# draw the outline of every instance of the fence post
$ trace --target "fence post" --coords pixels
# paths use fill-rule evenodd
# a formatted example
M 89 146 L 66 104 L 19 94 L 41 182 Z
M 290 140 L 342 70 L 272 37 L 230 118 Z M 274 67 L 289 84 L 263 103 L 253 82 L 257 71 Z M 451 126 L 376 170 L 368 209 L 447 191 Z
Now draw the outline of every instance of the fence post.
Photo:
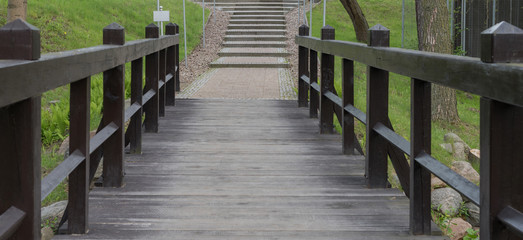
M 156 52 L 146 56 L 146 81 L 146 92 L 153 90 L 155 94 L 144 106 L 145 118 L 144 123 L 146 132 L 153 132 L 158 133 L 159 103 L 159 91 L 158 87 L 159 81 L 158 82 L 159 70 L 159 54 L 160 53 Z M 152 23 L 146 27 L 146 38 L 159 38 L 159 28 L 153 23 Z
M 158 94 L 159 102 L 159 116 L 164 118 L 165 114 L 165 108 L 166 96 L 165 92 L 166 88 L 166 59 L 166 49 L 163 49 L 159 51 L 159 83 L 163 83 L 163 84 L 159 89 L 159 96 Z
M 180 69 L 179 58 L 180 52 L 179 48 L 180 44 L 179 43 L 175 45 L 175 59 L 176 73 L 175 77 L 176 81 L 176 91 L 180 91 Z M 179 34 L 179 24 L 178 26 L 175 22 L 175 34 Z
M 319 92 L 318 92 L 313 88 L 313 84 L 317 84 L 318 80 L 318 58 L 317 51 L 310 49 L 309 55 L 310 53 L 309 61 L 310 59 L 309 70 L 309 76 L 310 80 L 309 91 L 309 117 L 312 118 L 318 118 L 319 102 Z
M 431 83 L 412 78 L 411 83 L 411 147 L 410 180 L 409 193 L 410 207 L 410 220 L 409 222 L 411 234 L 417 235 L 424 234 L 429 235 L 431 232 L 431 183 L 430 172 L 424 168 L 417 162 L 413 159 L 422 153 L 431 154 Z
M 328 92 L 334 92 L 334 56 L 326 53 L 322 53 L 321 60 L 321 75 L 320 108 L 320 116 L 319 120 L 320 130 L 320 134 L 334 133 L 333 119 L 334 109 L 334 104 L 324 95 Z M 321 30 L 321 40 L 335 40 L 335 29 L 329 25 L 325 25 Z
M 25 216 L 19 228 L 12 237 L 16 239 L 40 239 L 40 227 L 41 177 L 41 97 L 37 96 L 0 108 L 0 152 L 2 152 L 2 159 L 0 163 L 0 175 L 2 179 L 0 183 L 0 215 L 13 206 L 25 212 Z M 40 30 L 19 18 L 0 28 L 0 59 L 36 60 L 40 58 Z
M 166 105 L 170 106 L 174 106 L 175 104 L 175 99 L 176 77 L 176 58 L 175 60 L 176 52 L 175 46 L 168 47 L 167 50 L 166 64 L 167 72 L 173 76 L 171 80 L 167 83 L 165 88 L 166 94 Z M 176 35 L 176 25 L 172 23 L 170 23 L 166 25 L 166 29 L 165 31 L 166 35 Z
M 343 101 L 342 110 L 342 150 L 344 154 L 354 155 L 355 143 L 356 138 L 354 131 L 354 117 L 350 114 L 344 110 L 345 106 L 350 105 L 354 105 L 354 63 L 352 60 L 344 59 L 342 61 L 342 103 Z
M 130 154 L 141 154 L 142 150 L 142 123 L 143 101 L 143 57 L 134 60 L 131 64 L 131 104 L 137 103 L 141 107 L 132 117 L 128 129 L 129 133 L 130 145 Z
M 523 162 L 521 158 L 520 150 L 523 145 L 523 108 L 482 97 L 480 107 L 480 147 L 481 151 L 480 166 L 480 197 L 481 201 L 480 212 L 480 239 L 519 239 L 517 235 L 509 231 L 497 218 L 499 214 L 505 207 L 510 206 L 519 211 L 523 211 L 523 189 L 520 185 L 523 181 Z M 504 22 L 502 22 L 484 31 L 481 35 L 481 60 L 486 63 L 523 62 L 523 30 Z
M 306 83 L 301 80 L 301 76 L 306 75 L 307 77 L 308 73 L 307 71 L 308 67 L 308 57 L 309 59 L 308 53 L 308 49 L 302 46 L 299 46 L 299 61 L 298 66 L 299 64 L 298 83 L 298 106 L 301 107 L 307 107 L 307 102 L 308 94 L 306 86 Z M 305 25 L 303 25 L 299 27 L 299 35 L 302 36 L 307 36 L 309 31 L 309 27 Z
M 367 122 L 366 131 L 367 135 L 366 140 L 366 170 L 367 186 L 370 188 L 383 188 L 387 187 L 387 142 L 378 133 L 374 132 L 373 128 L 378 122 L 385 123 L 388 119 L 388 98 L 389 72 L 369 66 L 368 68 L 367 93 Z M 368 46 L 377 47 L 389 47 L 389 38 L 390 30 L 378 24 L 369 29 L 369 41 Z
M 124 133 L 125 92 L 124 87 L 124 81 L 125 65 L 121 65 L 103 72 L 104 85 L 103 114 L 104 127 L 114 123 L 118 129 L 103 145 L 104 152 L 103 171 L 103 183 L 104 187 L 122 187 L 123 181 Z M 124 28 L 116 23 L 112 23 L 103 29 L 103 41 L 104 45 L 125 45 L 125 35 Z

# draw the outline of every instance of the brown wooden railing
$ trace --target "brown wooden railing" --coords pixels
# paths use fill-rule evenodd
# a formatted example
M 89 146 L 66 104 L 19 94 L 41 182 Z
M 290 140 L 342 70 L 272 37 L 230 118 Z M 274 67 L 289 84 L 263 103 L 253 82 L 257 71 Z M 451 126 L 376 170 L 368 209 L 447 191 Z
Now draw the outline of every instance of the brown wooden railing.
M 40 204 L 68 175 L 69 179 L 69 201 L 67 209 L 68 232 L 77 234 L 86 233 L 88 229 L 89 185 L 103 155 L 103 187 L 122 187 L 124 175 L 124 147 L 130 143 L 130 153 L 141 153 L 142 139 L 142 115 L 146 115 L 143 123 L 146 132 L 158 132 L 158 117 L 164 115 L 166 105 L 175 105 L 175 89 L 179 87 L 179 30 L 177 24 L 166 25 L 166 36 L 159 36 L 159 28 L 153 24 L 146 27 L 146 39 L 126 43 L 124 28 L 114 22 L 102 30 L 104 45 L 40 56 L 40 31 L 23 20 L 15 20 L 0 28 L 0 59 L 12 59 L 0 61 L 0 210 L 0 239 L 14 238 L 19 239 L 40 239 Z M 41 170 L 41 104 L 40 97 L 44 92 L 70 84 L 70 155 L 41 181 Z M 96 135 L 89 140 L 90 124 L 90 76 L 103 72 L 103 116 Z M 124 68 L 127 62 L 131 62 L 131 106 L 125 110 Z M 142 86 L 144 56 L 145 60 L 145 90 Z M 125 133 L 125 122 L 131 121 Z
M 480 59 L 393 48 L 389 48 L 389 30 L 379 24 L 369 30 L 369 45 L 334 40 L 335 30 L 329 26 L 322 28 L 321 39 L 308 36 L 308 26 L 301 26 L 296 41 L 299 46 L 299 74 L 298 105 L 306 108 L 309 94 L 310 117 L 317 117 L 319 110 L 320 133 L 333 133 L 333 117 L 335 113 L 342 128 L 342 149 L 345 154 L 352 154 L 360 147 L 354 133 L 354 118 L 366 125 L 366 175 L 368 188 L 387 188 L 387 156 L 391 159 L 405 193 L 410 199 L 410 228 L 412 234 L 431 234 L 430 173 L 434 174 L 481 208 L 481 239 L 512 239 L 523 236 L 523 158 L 519 151 L 523 145 L 523 64 L 507 64 L 523 62 L 523 30 L 503 22 L 482 33 L 482 54 Z M 479 187 L 450 169 L 431 156 L 431 82 L 482 96 L 480 116 L 481 182 Z M 394 132 L 388 116 L 389 71 L 411 77 L 411 127 L 410 142 Z M 354 106 L 354 61 L 368 65 L 367 76 L 367 109 L 365 113 Z M 334 56 L 342 57 L 342 97 L 338 96 L 334 88 Z M 321 86 L 318 82 L 317 69 L 317 53 L 321 51 Z M 404 159 L 405 155 L 410 157 L 410 164 Z M 389 150 L 393 146 L 399 153 Z

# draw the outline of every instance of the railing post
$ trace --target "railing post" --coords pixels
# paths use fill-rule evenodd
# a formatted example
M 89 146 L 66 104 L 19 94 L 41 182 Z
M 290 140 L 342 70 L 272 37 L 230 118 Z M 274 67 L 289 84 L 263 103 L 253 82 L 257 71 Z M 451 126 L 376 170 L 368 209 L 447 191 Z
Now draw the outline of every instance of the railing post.
M 68 208 L 68 232 L 71 234 L 83 234 L 88 232 L 88 217 L 89 203 L 88 198 L 90 181 L 89 183 L 90 159 L 89 151 L 90 135 L 90 97 L 91 81 L 89 77 L 70 84 L 70 137 L 69 152 L 72 153 L 78 149 L 86 158 L 69 176 Z
M 334 56 L 326 53 L 321 53 L 321 80 L 320 103 L 320 116 L 319 120 L 320 130 L 320 134 L 327 134 L 334 133 L 333 119 L 334 109 L 334 105 L 324 94 L 328 92 L 334 92 Z M 325 25 L 321 30 L 321 40 L 335 40 L 335 29 L 329 25 Z
M 304 47 L 300 46 L 299 47 L 299 61 L 298 66 L 299 64 L 298 83 L 298 106 L 301 107 L 307 107 L 307 102 L 308 94 L 306 86 L 306 83 L 301 80 L 301 76 L 306 75 L 308 75 L 307 68 L 308 70 L 308 62 L 309 64 L 308 57 L 309 59 L 308 53 L 308 49 Z M 302 36 L 307 36 L 309 33 L 309 27 L 305 25 L 303 25 L 299 27 L 299 35 Z
M 342 64 L 342 103 L 343 101 L 342 110 L 342 150 L 344 154 L 354 155 L 355 143 L 356 138 L 354 131 L 354 117 L 343 109 L 348 105 L 354 105 L 354 62 L 351 60 L 343 59 Z
M 523 189 L 520 185 L 523 181 L 523 163 L 520 152 L 523 141 L 523 108 L 482 97 L 480 105 L 480 147 L 481 151 L 480 166 L 480 197 L 481 201 L 480 212 L 480 239 L 519 239 L 516 235 L 510 232 L 497 218 L 498 214 L 507 206 L 512 206 L 515 210 L 523 211 Z M 502 22 L 484 31 L 481 36 L 481 60 L 486 63 L 523 62 L 522 48 L 523 36 L 523 30 L 504 22 Z
M 179 58 L 180 52 L 179 48 L 180 44 L 179 43 L 175 45 L 175 65 L 177 68 L 175 77 L 176 83 L 176 91 L 180 91 L 180 69 Z M 179 34 L 179 25 L 175 24 L 175 34 Z
M 124 123 L 125 101 L 124 79 L 125 65 L 121 65 L 103 72 L 104 85 L 103 114 L 103 118 L 104 126 L 114 123 L 119 129 L 103 144 L 104 153 L 103 170 L 103 183 L 104 187 L 121 187 L 123 183 L 123 179 L 124 171 L 123 167 L 124 147 Z M 112 23 L 103 29 L 103 43 L 109 45 L 125 45 L 125 35 L 124 28 L 116 23 Z
M 175 99 L 176 77 L 176 58 L 175 60 L 176 52 L 176 46 L 172 46 L 168 48 L 167 49 L 167 56 L 166 63 L 167 73 L 171 74 L 173 77 L 166 85 L 165 89 L 166 93 L 166 105 L 170 106 L 174 106 L 175 104 Z M 165 31 L 166 35 L 176 35 L 176 25 L 172 23 L 170 23 L 166 25 L 166 29 Z
M 153 90 L 156 94 L 144 105 L 145 118 L 144 123 L 146 132 L 158 132 L 159 106 L 159 91 L 158 87 L 159 81 L 159 54 L 160 53 L 156 52 L 146 56 L 146 81 L 146 91 Z M 159 29 L 156 25 L 152 23 L 146 27 L 146 38 L 159 38 Z
M 0 174 L 1 178 L 0 185 L 0 215 L 13 206 L 25 212 L 25 216 L 19 228 L 11 238 L 16 239 L 40 239 L 40 235 L 41 169 L 41 99 L 39 95 L 10 105 L 0 109 L 0 151 L 2 155 L 0 162 Z M 17 19 L 0 28 L 0 59 L 36 60 L 40 58 L 40 33 L 38 29 L 22 20 Z
M 416 235 L 425 234 L 429 235 L 431 232 L 431 187 L 430 172 L 424 168 L 417 162 L 413 159 L 421 153 L 431 154 L 431 83 L 412 78 L 411 83 L 411 147 L 410 180 L 409 193 L 410 207 L 410 233 Z
M 320 108 L 320 101 L 319 94 L 312 86 L 312 84 L 318 84 L 318 52 L 315 51 L 311 49 L 309 52 L 310 55 L 309 60 L 310 64 L 309 65 L 309 77 L 310 81 L 309 90 L 309 117 L 312 118 L 318 118 L 318 111 Z
M 141 154 L 142 150 L 142 122 L 143 100 L 143 58 L 139 58 L 131 62 L 131 104 L 138 103 L 141 107 L 135 114 L 131 119 L 128 129 L 129 133 L 130 145 L 130 154 Z
M 163 82 L 163 86 L 159 88 L 159 114 L 160 118 L 165 116 L 165 111 L 166 93 L 165 95 L 166 89 L 166 60 L 166 49 L 163 49 L 159 51 L 159 82 Z
M 366 153 L 366 170 L 367 186 L 370 188 L 383 188 L 387 187 L 387 142 L 372 129 L 378 122 L 385 123 L 388 119 L 388 100 L 389 72 L 369 66 L 367 76 L 368 76 L 367 85 L 367 100 Z M 369 29 L 369 41 L 368 45 L 374 47 L 389 47 L 389 30 L 379 24 Z

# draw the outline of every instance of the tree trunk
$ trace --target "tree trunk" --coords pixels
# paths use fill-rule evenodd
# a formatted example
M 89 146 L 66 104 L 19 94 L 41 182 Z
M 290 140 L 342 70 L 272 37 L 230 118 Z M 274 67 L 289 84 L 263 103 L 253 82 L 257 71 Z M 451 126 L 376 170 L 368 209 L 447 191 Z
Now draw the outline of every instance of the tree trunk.
M 368 32 L 369 26 L 363 13 L 357 1 L 358 0 L 340 0 L 340 1 L 349 15 L 351 19 L 356 33 L 356 37 L 359 42 L 363 42 L 365 43 L 367 42 Z
M 423 51 L 434 52 L 448 54 L 452 54 L 452 45 L 449 26 L 449 14 L 445 0 L 416 0 L 416 11 L 418 35 L 419 49 Z M 459 121 L 457 106 L 456 94 L 454 89 L 432 84 L 432 120 L 441 120 L 451 122 L 455 122 Z
M 27 13 L 27 0 L 8 0 L 8 5 L 7 22 L 10 22 L 16 19 L 20 18 L 24 20 L 26 19 Z

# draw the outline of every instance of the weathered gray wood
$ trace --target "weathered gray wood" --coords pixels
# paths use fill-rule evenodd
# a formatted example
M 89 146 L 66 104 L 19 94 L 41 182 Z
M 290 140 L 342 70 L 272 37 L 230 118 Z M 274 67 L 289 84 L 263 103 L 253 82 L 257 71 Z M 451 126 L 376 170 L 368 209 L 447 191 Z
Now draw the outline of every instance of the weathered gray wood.
M 144 133 L 142 155 L 126 155 L 126 186 L 120 189 L 106 188 L 95 188 L 90 194 L 91 208 L 89 234 L 77 236 L 60 235 L 57 239 L 278 239 L 413 239 L 408 232 L 408 199 L 398 189 L 367 189 L 364 181 L 364 157 L 343 155 L 339 148 L 342 139 L 338 134 L 318 135 L 317 120 L 309 119 L 309 110 L 296 107 L 295 101 L 215 100 L 186 100 L 178 99 L 175 107 L 166 107 L 166 117 L 160 119 L 159 133 Z M 417 239 L 442 239 L 425 236 Z
M 17 230 L 25 216 L 24 212 L 15 207 L 10 207 L 9 209 L 0 215 L 0 240 L 9 239 Z

